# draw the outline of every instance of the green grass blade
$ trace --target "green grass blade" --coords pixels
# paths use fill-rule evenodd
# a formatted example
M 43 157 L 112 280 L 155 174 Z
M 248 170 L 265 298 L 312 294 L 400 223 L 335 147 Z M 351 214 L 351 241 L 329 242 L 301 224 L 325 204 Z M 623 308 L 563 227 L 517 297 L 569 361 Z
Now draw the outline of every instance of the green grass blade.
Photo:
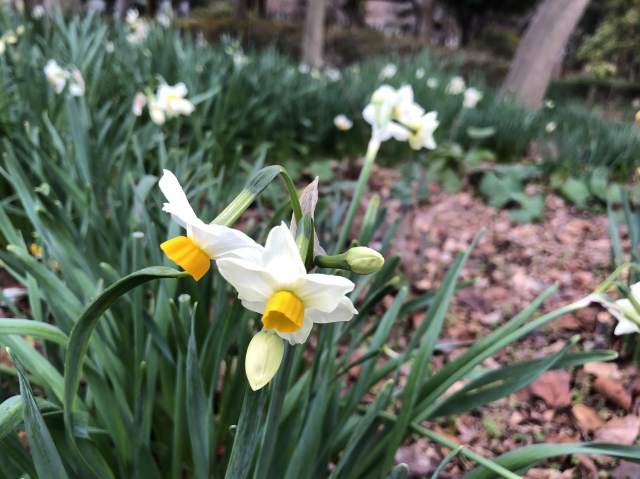
M 0 441 L 15 428 L 22 420 L 22 401 L 21 396 L 14 396 L 9 398 L 0 404 Z
M 59 454 L 56 448 L 42 416 L 37 406 L 30 386 L 26 378 L 24 369 L 17 357 L 8 350 L 19 374 L 19 378 L 23 409 L 25 427 L 31 450 L 34 463 L 40 479 L 64 479 L 68 478 L 67 474 Z

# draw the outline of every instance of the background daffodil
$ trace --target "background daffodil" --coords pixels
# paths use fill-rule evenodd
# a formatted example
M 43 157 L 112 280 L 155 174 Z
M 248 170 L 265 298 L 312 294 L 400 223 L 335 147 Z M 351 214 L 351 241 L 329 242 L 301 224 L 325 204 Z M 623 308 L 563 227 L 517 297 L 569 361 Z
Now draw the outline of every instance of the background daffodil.
M 273 228 L 269 234 L 260 261 L 254 262 L 243 259 L 224 258 L 217 262 L 219 270 L 223 277 L 237 289 L 239 298 L 247 309 L 263 314 L 262 321 L 266 328 L 275 330 L 279 336 L 293 344 L 304 343 L 309 336 L 313 323 L 326 323 L 350 320 L 357 312 L 350 301 L 345 295 L 354 289 L 354 284 L 344 277 L 320 274 L 308 274 L 292 235 L 284 223 Z
M 178 180 L 172 172 L 164 169 L 164 175 L 158 183 L 168 202 L 164 204 L 163 211 L 171 213 L 173 220 L 187 230 L 187 236 L 179 236 L 165 242 L 160 245 L 168 257 L 182 267 L 198 281 L 210 268 L 210 260 L 229 257 L 234 257 L 257 261 L 261 259 L 264 248 L 240 231 L 220 225 L 213 225 L 205 223 L 197 217 L 186 196 Z

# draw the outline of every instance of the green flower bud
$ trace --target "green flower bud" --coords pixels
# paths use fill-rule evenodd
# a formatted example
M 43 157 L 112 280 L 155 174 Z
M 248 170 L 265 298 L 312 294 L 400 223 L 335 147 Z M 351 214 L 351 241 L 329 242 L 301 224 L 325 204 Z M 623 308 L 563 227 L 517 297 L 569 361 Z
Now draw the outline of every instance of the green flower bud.
M 276 374 L 281 364 L 284 352 L 284 342 L 273 330 L 264 329 L 254 336 L 249 344 L 245 361 L 245 370 L 251 388 L 255 391 L 265 386 Z
M 367 247 L 356 247 L 346 251 L 346 261 L 353 272 L 360 275 L 367 275 L 378 271 L 384 264 L 384 258 L 379 252 Z

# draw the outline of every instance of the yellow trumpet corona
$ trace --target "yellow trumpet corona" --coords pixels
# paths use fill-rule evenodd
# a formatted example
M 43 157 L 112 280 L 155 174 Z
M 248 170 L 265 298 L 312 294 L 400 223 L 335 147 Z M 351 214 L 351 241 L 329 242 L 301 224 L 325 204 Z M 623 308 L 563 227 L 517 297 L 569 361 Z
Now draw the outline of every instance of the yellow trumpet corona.
M 304 307 L 301 301 L 295 295 L 288 291 L 279 291 L 268 302 L 263 315 L 262 320 L 265 327 L 269 329 L 273 329 L 283 333 L 290 333 L 298 331 L 302 328 L 304 315 Z
M 176 263 L 193 276 L 195 280 L 199 280 L 210 268 L 210 257 L 198 246 L 190 238 L 183 236 L 178 236 L 161 244 L 160 246 L 167 256 L 170 259 Z

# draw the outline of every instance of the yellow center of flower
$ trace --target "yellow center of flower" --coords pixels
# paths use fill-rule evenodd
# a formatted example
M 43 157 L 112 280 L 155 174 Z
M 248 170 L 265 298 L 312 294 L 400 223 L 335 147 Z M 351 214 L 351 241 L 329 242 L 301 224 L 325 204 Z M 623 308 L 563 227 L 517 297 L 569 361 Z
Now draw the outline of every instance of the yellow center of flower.
M 266 328 L 270 329 L 274 329 L 282 333 L 290 333 L 295 332 L 301 329 L 303 323 L 304 311 L 304 307 L 301 301 L 289 291 L 280 291 L 273 296 L 268 302 L 263 316 L 262 321 Z
M 160 246 L 167 256 L 170 259 L 176 263 L 193 276 L 195 280 L 199 280 L 210 268 L 210 258 L 204 251 L 189 238 L 184 236 L 178 236 L 161 244 Z

